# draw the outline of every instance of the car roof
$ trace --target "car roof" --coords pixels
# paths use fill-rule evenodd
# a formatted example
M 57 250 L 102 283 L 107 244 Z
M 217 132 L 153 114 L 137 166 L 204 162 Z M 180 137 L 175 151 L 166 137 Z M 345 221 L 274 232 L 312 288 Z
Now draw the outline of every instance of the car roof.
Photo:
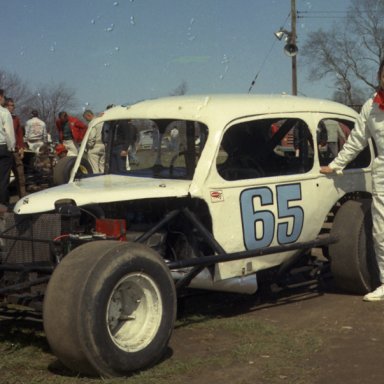
M 226 123 L 245 116 L 295 112 L 307 112 L 334 113 L 354 117 L 358 114 L 352 109 L 342 104 L 327 100 L 287 95 L 220 94 L 211 94 L 209 95 L 190 95 L 166 97 L 157 99 L 146 100 L 126 107 L 118 106 L 106 111 L 103 116 L 103 120 L 128 118 L 194 120 L 208 124 L 211 122 L 219 120 Z

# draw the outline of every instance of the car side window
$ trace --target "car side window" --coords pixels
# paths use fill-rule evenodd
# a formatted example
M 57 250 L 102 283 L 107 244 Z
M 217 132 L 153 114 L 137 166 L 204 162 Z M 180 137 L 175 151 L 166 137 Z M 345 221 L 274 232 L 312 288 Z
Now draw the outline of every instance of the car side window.
M 327 165 L 335 159 L 347 140 L 353 128 L 353 123 L 350 121 L 338 119 L 334 119 L 326 118 L 319 121 L 316 132 L 320 166 L 321 165 Z M 370 163 L 370 152 L 368 146 L 350 163 L 348 164 L 346 168 L 362 168 L 368 166 Z
M 263 119 L 237 124 L 229 128 L 225 133 L 222 140 L 219 154 L 216 161 L 217 171 L 224 180 L 238 180 L 294 174 L 307 172 L 313 167 L 313 140 L 306 123 L 299 119 L 282 118 L 278 119 Z

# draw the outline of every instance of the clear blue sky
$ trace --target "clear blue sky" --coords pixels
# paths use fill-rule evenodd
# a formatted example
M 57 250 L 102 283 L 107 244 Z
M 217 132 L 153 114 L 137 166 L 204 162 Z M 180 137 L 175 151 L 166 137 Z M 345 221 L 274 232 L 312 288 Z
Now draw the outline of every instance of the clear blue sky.
M 129 102 L 169 95 L 183 80 L 188 84 L 188 94 L 225 92 L 234 93 L 246 93 L 256 73 L 260 72 L 251 93 L 291 93 L 291 59 L 283 53 L 284 42 L 276 39 L 273 33 L 283 26 L 290 31 L 290 0 L 48 0 L 0 0 L 1 10 L 2 50 L 0 68 L 17 74 L 34 88 L 39 86 L 62 82 L 76 91 L 79 111 L 85 107 L 100 111 L 108 104 Z M 309 32 L 321 28 L 327 29 L 340 18 L 350 4 L 350 0 L 296 0 L 297 10 L 308 16 L 319 16 L 318 11 L 327 12 L 320 15 L 330 17 L 298 18 L 297 23 L 298 46 L 304 43 Z M 298 93 L 316 97 L 330 97 L 333 91 L 330 83 L 309 83 L 298 52 Z

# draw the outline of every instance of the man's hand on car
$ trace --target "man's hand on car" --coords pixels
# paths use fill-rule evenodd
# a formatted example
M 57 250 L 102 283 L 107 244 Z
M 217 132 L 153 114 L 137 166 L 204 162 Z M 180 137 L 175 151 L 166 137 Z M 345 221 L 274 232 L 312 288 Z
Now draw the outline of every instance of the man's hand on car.
M 325 174 L 331 174 L 335 172 L 335 170 L 328 166 L 321 166 L 320 171 L 320 173 Z

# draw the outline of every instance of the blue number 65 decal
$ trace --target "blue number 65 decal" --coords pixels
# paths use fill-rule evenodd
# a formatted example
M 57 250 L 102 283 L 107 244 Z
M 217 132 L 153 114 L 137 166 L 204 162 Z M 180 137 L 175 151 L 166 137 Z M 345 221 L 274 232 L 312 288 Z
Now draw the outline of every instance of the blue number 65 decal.
M 304 218 L 304 211 L 300 206 L 290 203 L 296 201 L 302 201 L 301 188 L 300 184 L 291 184 L 287 185 L 281 185 L 276 187 L 277 212 L 277 219 L 270 207 L 274 205 L 272 189 L 265 187 L 260 187 L 243 191 L 240 197 L 240 202 L 245 244 L 247 249 L 255 249 L 269 246 L 272 242 L 276 232 L 278 244 L 286 244 L 295 242 L 299 237 L 303 228 Z M 259 199 L 259 204 L 261 209 L 255 211 L 255 199 Z

